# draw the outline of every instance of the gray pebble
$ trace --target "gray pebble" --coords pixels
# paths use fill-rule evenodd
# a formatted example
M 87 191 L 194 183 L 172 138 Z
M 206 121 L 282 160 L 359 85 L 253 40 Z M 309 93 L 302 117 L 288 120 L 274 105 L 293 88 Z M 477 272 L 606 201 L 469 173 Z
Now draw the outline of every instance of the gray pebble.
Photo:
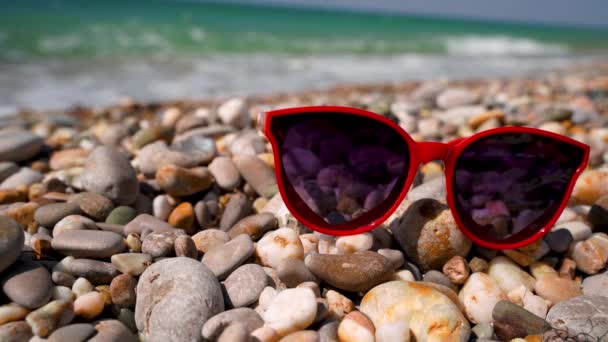
M 292 288 L 297 286 L 302 283 L 307 282 L 312 282 L 319 283 L 319 279 L 310 271 L 308 269 L 302 260 L 297 258 L 286 258 L 281 260 L 276 268 L 277 274 L 279 278 L 287 287 Z
M 608 274 L 598 274 L 586 278 L 583 280 L 582 287 L 583 294 L 587 296 L 601 296 L 608 297 Z
M 112 232 L 88 230 L 71 230 L 63 233 L 56 237 L 52 241 L 52 248 L 62 254 L 77 257 L 84 257 L 103 258 L 110 257 L 114 254 L 123 252 L 126 248 L 123 237 L 120 235 Z
M 233 160 L 241 175 L 253 188 L 259 195 L 268 198 L 270 198 L 278 192 L 275 174 L 273 169 L 263 161 L 255 156 L 242 155 L 244 156 L 235 156 Z
M 268 278 L 262 267 L 256 264 L 246 264 L 239 267 L 228 276 L 224 282 L 224 286 L 227 294 L 227 301 L 231 307 L 235 307 L 235 308 L 247 306 L 257 301 L 264 288 L 269 285 Z
M 74 203 L 55 203 L 51 204 L 45 205 L 36 210 L 34 217 L 35 220 L 41 225 L 48 228 L 52 228 L 61 220 L 66 217 L 70 215 L 76 215 L 81 214 L 81 210 L 79 205 Z
M 78 204 L 83 212 L 88 216 L 100 222 L 104 221 L 114 208 L 113 202 L 108 198 L 102 195 L 96 193 L 90 192 L 85 192 L 77 194 L 70 197 L 67 203 L 74 203 Z
M 176 229 L 168 223 L 148 214 L 139 214 L 135 219 L 131 220 L 128 224 L 124 226 L 124 230 L 125 234 L 135 233 L 141 236 L 145 229 L 149 229 L 156 232 L 167 231 L 175 231 Z
M 32 168 L 23 167 L 17 172 L 13 174 L 4 180 L 0 185 L 0 190 L 8 189 L 12 189 L 16 188 L 20 186 L 27 186 L 31 185 L 35 183 L 41 182 L 44 176 L 40 172 L 30 169 Z
M 236 308 L 238 309 L 227 310 L 216 315 L 209 319 L 202 327 L 202 337 L 206 340 L 214 340 L 219 336 L 226 327 L 234 323 L 239 323 L 243 325 L 249 333 L 259 328 L 265 323 L 257 312 L 250 308 Z
M 5 295 L 14 302 L 29 309 L 35 309 L 45 304 L 50 300 L 52 292 L 52 283 L 51 276 L 46 268 L 37 263 L 29 261 L 25 262 L 19 261 L 11 267 L 10 271 L 3 277 L 2 284 L 2 289 Z
M 206 265 L 216 275 L 218 279 L 223 280 L 234 270 L 254 254 L 254 246 L 252 240 L 248 235 L 243 234 L 236 237 L 230 241 L 222 245 L 216 247 L 208 251 L 202 258 L 202 263 Z
M 129 330 L 124 324 L 117 320 L 103 320 L 96 324 L 95 329 L 97 330 L 97 334 L 87 342 L 113 342 L 117 341 L 124 342 L 139 342 L 138 338 L 132 333 Z
M 33 335 L 30 326 L 24 321 L 15 321 L 0 325 L 0 341 L 5 342 L 19 342 L 28 341 Z
M 172 232 L 153 232 L 147 235 L 144 239 L 142 243 L 142 252 L 151 255 L 153 258 L 164 257 L 168 256 L 174 253 L 174 240 L 178 237 L 179 231 Z
M 44 143 L 43 139 L 29 131 L 23 130 L 5 130 L 0 133 L 0 161 L 9 161 L 18 162 L 27 160 L 37 155 L 40 151 Z
M 111 280 L 119 273 L 115 266 L 110 263 L 89 259 L 75 259 L 74 257 L 68 256 L 60 261 L 53 270 L 67 273 L 75 277 L 81 277 L 85 278 L 95 285 L 101 285 L 110 284 Z
M 230 157 L 220 156 L 214 159 L 209 165 L 208 168 L 214 177 L 219 187 L 227 191 L 232 191 L 240 185 L 241 179 L 240 174 L 236 166 Z
M 228 231 L 233 225 L 243 218 L 251 213 L 253 209 L 251 201 L 241 194 L 236 194 L 231 196 L 221 217 L 220 222 L 220 229 L 224 231 Z
M 48 338 L 48 342 L 62 342 L 66 341 L 75 342 L 82 342 L 86 341 L 96 333 L 95 327 L 91 324 L 85 323 L 79 323 L 77 324 L 73 324 L 62 327 L 54 331 Z
M 248 332 L 243 324 L 237 322 L 232 324 L 225 328 L 219 337 L 218 336 L 217 342 L 249 342 L 250 340 L 249 332 Z
M 18 259 L 25 240 L 24 232 L 20 225 L 13 219 L 5 216 L 0 216 L 0 274 Z
M 16 163 L 12 162 L 0 162 L 0 183 L 10 176 L 15 173 L 19 170 L 19 166 Z

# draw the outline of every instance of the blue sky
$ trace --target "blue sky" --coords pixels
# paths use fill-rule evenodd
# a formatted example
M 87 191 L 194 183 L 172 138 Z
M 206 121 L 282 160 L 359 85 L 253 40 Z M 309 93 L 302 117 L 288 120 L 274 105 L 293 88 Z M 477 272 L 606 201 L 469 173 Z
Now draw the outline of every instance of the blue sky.
M 244 3 L 258 3 L 319 8 L 344 8 L 357 10 L 440 16 L 476 18 L 494 20 L 567 25 L 572 26 L 591 26 L 608 28 L 608 0 L 468 0 L 227 0 L 231 2 Z

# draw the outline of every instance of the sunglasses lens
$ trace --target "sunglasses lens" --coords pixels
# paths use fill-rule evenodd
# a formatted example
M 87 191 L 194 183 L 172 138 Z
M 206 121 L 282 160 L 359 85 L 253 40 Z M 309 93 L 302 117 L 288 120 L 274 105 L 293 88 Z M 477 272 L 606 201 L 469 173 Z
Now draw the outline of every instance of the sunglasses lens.
M 388 125 L 370 118 L 336 113 L 311 113 L 291 116 L 278 116 L 273 118 L 271 130 L 277 142 L 282 166 L 280 171 L 287 199 L 299 214 L 314 223 L 327 229 L 349 229 L 342 224 L 354 227 L 368 224 L 388 211 L 397 198 L 405 183 L 409 164 L 409 152 L 407 143 L 399 133 Z
M 466 147 L 457 160 L 454 171 L 453 193 L 456 210 L 463 224 L 478 237 L 489 242 L 514 243 L 530 237 L 539 231 L 558 211 L 566 193 L 572 177 L 584 159 L 584 150 L 576 146 L 545 136 L 528 133 L 504 133 L 479 139 Z

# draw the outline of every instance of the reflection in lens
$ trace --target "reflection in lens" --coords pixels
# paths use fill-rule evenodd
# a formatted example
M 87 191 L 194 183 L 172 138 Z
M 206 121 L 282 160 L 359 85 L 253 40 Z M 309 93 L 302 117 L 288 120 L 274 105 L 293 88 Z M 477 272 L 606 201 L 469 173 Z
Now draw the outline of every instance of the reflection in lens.
M 553 216 L 559 208 L 572 177 L 584 158 L 584 149 L 544 136 L 527 133 L 503 133 L 479 139 L 467 146 L 458 159 L 454 171 L 453 194 L 457 213 L 467 228 L 484 240 L 505 242 L 521 240 L 531 236 L 544 226 Z
M 386 124 L 364 117 L 332 113 L 313 113 L 302 115 L 273 117 L 271 130 L 276 138 L 280 151 L 284 180 L 297 196 L 289 199 L 304 205 L 327 223 L 335 225 L 351 221 L 355 219 L 372 220 L 380 216 L 392 205 L 405 183 L 409 164 L 407 143 L 399 133 Z

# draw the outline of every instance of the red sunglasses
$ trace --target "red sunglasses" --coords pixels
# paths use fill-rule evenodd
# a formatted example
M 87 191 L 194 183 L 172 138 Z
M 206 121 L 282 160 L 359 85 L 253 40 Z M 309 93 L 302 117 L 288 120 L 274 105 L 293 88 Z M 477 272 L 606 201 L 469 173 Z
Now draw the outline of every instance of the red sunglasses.
M 488 130 L 447 143 L 431 142 L 415 142 L 398 124 L 383 116 L 360 109 L 331 106 L 317 106 L 276 110 L 261 114 L 257 122 L 272 145 L 279 189 L 287 207 L 294 216 L 305 225 L 322 233 L 336 235 L 350 235 L 368 231 L 381 224 L 395 211 L 404 198 L 414 179 L 420 164 L 435 160 L 444 160 L 447 189 L 447 202 L 458 225 L 465 235 L 481 246 L 497 249 L 518 248 L 535 241 L 548 232 L 565 207 L 577 178 L 587 165 L 589 154 L 589 146 L 564 136 L 539 129 L 523 127 L 506 127 Z

